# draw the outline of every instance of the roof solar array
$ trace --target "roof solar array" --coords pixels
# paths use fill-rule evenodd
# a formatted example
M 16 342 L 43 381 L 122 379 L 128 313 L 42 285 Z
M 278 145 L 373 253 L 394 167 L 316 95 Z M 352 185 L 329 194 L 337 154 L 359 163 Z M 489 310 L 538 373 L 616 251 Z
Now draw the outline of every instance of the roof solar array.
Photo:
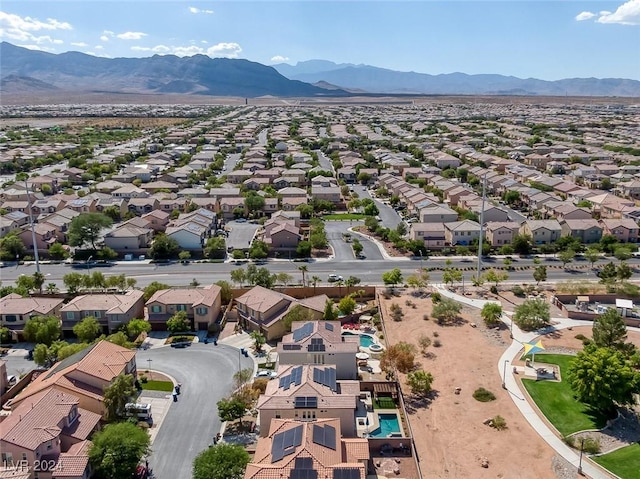
M 271 454 L 272 456 L 272 463 L 281 460 L 285 455 L 289 455 L 294 452 L 296 447 L 300 446 L 302 442 L 302 424 L 286 431 L 274 435 L 272 442 Z
M 283 390 L 288 390 L 292 383 L 298 386 L 301 384 L 302 374 L 302 366 L 299 366 L 292 369 L 290 374 L 281 377 L 279 381 L 279 387 L 285 389 Z
M 334 331 L 334 326 L 333 324 L 329 322 L 325 322 L 324 325 L 326 330 L 330 331 Z
M 302 346 L 299 344 L 283 344 L 283 350 L 300 350 Z
M 293 332 L 293 341 L 298 342 L 309 336 L 313 332 L 314 326 L 312 322 L 308 322 Z
M 321 352 L 326 350 L 324 343 L 322 338 L 312 338 L 310 343 L 307 348 L 308 352 Z
M 294 398 L 294 408 L 312 408 L 314 409 L 318 407 L 318 398 L 315 396 L 299 396 Z
M 359 469 L 355 468 L 338 468 L 333 470 L 333 479 L 360 479 L 360 473 Z
M 336 430 L 334 427 L 329 425 L 321 426 L 314 424 L 313 429 L 313 442 L 317 444 L 331 449 L 336 451 Z
M 290 479 L 318 479 L 318 471 L 311 469 L 293 469 L 290 474 Z
M 314 382 L 318 383 L 330 388 L 334 393 L 337 389 L 336 376 L 336 372 L 335 368 L 327 368 L 323 369 L 314 367 L 313 374 L 313 378 Z
M 312 469 L 313 467 L 313 458 L 309 457 L 297 457 L 295 460 L 295 466 L 293 466 L 297 469 Z

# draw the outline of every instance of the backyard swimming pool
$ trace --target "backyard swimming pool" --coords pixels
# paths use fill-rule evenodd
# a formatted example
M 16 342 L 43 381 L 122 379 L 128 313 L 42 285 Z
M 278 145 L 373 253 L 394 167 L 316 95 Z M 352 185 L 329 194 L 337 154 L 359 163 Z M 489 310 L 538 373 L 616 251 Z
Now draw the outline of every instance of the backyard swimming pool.
M 371 335 L 357 333 L 345 332 L 341 334 L 344 336 L 353 336 L 357 335 L 360 336 L 360 345 L 361 347 L 370 348 L 372 344 L 376 344 Z
M 380 427 L 370 433 L 370 436 L 377 437 L 387 437 L 391 434 L 401 434 L 400 426 L 397 414 L 378 414 L 379 424 L 380 422 Z

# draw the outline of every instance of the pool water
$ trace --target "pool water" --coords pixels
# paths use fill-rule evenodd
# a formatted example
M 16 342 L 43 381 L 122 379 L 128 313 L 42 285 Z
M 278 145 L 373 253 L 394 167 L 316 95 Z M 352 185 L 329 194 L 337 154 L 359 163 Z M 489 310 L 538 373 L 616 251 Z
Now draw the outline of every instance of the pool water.
M 375 344 L 375 342 L 372 337 L 372 336 L 364 334 L 353 333 L 347 332 L 342 333 L 343 336 L 353 336 L 357 335 L 360 336 L 360 346 L 363 347 L 369 348 L 372 344 Z
M 376 437 L 388 437 L 388 435 L 395 433 L 400 433 L 400 427 L 398 418 L 397 414 L 378 414 L 379 424 L 380 422 L 380 427 L 370 433 L 371 436 Z

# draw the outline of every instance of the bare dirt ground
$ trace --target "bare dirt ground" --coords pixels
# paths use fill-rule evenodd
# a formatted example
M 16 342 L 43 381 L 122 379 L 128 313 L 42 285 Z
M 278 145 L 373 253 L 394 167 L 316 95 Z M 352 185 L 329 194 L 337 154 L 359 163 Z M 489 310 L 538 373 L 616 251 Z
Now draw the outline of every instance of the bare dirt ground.
M 387 300 L 381 298 L 388 344 L 406 341 L 417 346 L 419 337 L 424 334 L 431 338 L 432 344 L 428 349 L 429 357 L 417 356 L 422 368 L 434 375 L 434 397 L 429 404 L 412 402 L 405 376 L 399 379 L 408 402 L 409 419 L 415 439 L 423 476 L 430 478 L 514 478 L 525 479 L 554 478 L 554 452 L 538 435 L 521 415 L 506 391 L 502 389 L 497 364 L 500 356 L 510 341 L 507 328 L 500 331 L 485 329 L 478 310 L 470 308 L 463 309 L 463 321 L 458 326 L 440 326 L 432 319 L 425 321 L 422 315 L 431 313 L 431 301 L 406 294 Z M 496 400 L 488 403 L 477 402 L 472 396 L 474 390 L 482 386 L 496 394 Z M 482 422 L 499 414 L 506 419 L 508 429 L 499 432 Z M 402 307 L 405 316 L 400 323 L 389 320 L 388 309 L 393 301 Z M 488 459 L 490 466 L 486 469 L 481 467 L 482 458 Z M 404 303 L 407 299 L 417 304 L 415 310 Z M 432 342 L 437 338 L 442 345 L 435 348 Z M 454 394 L 457 387 L 461 388 L 460 395 Z M 471 321 L 478 326 L 472 328 Z

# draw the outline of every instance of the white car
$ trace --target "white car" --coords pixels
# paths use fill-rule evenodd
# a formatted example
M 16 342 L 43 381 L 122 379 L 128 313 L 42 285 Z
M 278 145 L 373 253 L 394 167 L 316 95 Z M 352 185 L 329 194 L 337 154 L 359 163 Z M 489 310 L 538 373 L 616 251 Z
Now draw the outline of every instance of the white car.
M 259 370 L 256 375 L 255 377 L 258 378 L 265 378 L 274 379 L 277 375 L 278 374 L 274 371 L 266 370 Z
M 343 281 L 343 277 L 341 275 L 331 274 L 328 277 L 328 281 L 331 282 Z

